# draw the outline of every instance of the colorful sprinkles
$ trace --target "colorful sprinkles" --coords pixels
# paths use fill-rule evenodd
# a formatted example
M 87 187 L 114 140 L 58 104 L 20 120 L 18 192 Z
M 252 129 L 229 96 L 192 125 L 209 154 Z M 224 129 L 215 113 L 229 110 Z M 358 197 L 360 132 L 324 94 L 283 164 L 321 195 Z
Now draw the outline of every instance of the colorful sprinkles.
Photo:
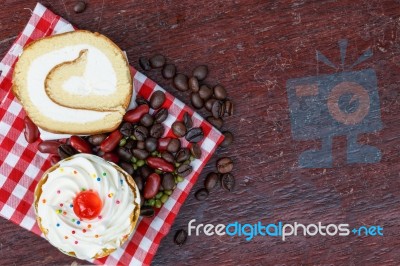
M 46 203 L 46 199 L 43 199 L 42 202 L 44 205 Z
M 60 225 L 60 223 L 57 223 L 56 226 L 59 227 Z
M 120 200 L 116 200 L 116 204 L 120 204 Z
M 101 178 L 99 177 L 97 177 L 97 181 L 101 181 Z
M 105 176 L 106 176 L 106 173 L 104 171 L 102 175 Z
M 114 194 L 113 193 L 109 193 L 108 196 L 109 198 L 113 197 Z

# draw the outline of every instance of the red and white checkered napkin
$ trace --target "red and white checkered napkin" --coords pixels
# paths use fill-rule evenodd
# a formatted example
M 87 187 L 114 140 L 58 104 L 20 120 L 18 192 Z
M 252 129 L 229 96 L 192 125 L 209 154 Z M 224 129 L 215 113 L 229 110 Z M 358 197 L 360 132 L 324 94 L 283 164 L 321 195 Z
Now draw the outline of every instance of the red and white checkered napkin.
M 28 23 L 0 64 L 0 69 L 2 73 L 0 77 L 0 99 L 2 100 L 0 108 L 0 215 L 37 234 L 42 235 L 35 221 L 35 215 L 32 205 L 34 197 L 33 193 L 38 181 L 45 170 L 50 167 L 48 156 L 37 151 L 37 143 L 28 145 L 23 134 L 25 112 L 10 90 L 12 73 L 15 62 L 23 47 L 31 41 L 42 37 L 51 35 L 72 27 L 67 21 L 56 15 L 42 5 L 38 3 Z M 194 125 L 202 127 L 205 134 L 204 140 L 200 143 L 203 154 L 201 159 L 192 162 L 194 169 L 193 173 L 180 183 L 168 200 L 153 218 L 145 218 L 141 219 L 135 231 L 127 243 L 108 257 L 93 262 L 110 265 L 138 265 L 142 264 L 149 265 L 158 247 L 161 240 L 168 232 L 180 208 L 197 179 L 199 174 L 223 139 L 221 133 L 206 122 L 203 118 L 170 94 L 166 92 L 167 98 L 165 106 L 169 111 L 169 118 L 163 123 L 167 129 L 167 136 L 172 136 L 171 125 L 176 119 L 182 119 L 184 112 L 192 114 Z M 135 90 L 142 96 L 148 99 L 155 90 L 163 89 L 145 76 L 132 68 Z M 184 140 L 182 144 L 186 146 L 191 145 Z

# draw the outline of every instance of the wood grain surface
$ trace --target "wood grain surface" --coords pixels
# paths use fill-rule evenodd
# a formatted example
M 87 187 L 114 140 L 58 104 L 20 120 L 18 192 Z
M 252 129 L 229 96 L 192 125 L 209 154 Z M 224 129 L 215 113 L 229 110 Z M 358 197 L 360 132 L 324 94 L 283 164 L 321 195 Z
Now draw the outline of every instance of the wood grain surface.
M 209 66 L 210 74 L 206 81 L 210 85 L 221 83 L 227 88 L 235 106 L 235 115 L 226 119 L 224 129 L 231 130 L 235 136 L 235 143 L 228 148 L 220 149 L 203 172 L 180 212 L 168 236 L 164 238 L 153 261 L 153 265 L 332 265 L 400 265 L 400 145 L 399 141 L 400 123 L 399 95 L 400 69 L 400 0 L 349 0 L 215 1 L 172 0 L 146 1 L 89 0 L 85 13 L 75 14 L 72 8 L 77 1 L 63 0 L 47 1 L 42 3 L 80 28 L 101 32 L 108 36 L 126 51 L 132 65 L 138 67 L 138 57 L 162 53 L 184 73 L 190 74 L 194 66 L 205 63 Z M 383 128 L 377 133 L 360 134 L 360 142 L 378 147 L 382 153 L 381 162 L 372 164 L 346 164 L 346 136 L 333 137 L 333 168 L 309 169 L 299 168 L 298 157 L 305 150 L 319 147 L 320 140 L 296 141 L 292 139 L 286 83 L 290 79 L 339 72 L 315 60 L 316 49 L 320 51 L 335 64 L 340 64 L 340 53 L 338 43 L 340 39 L 348 39 L 346 62 L 352 63 L 369 47 L 374 55 L 354 69 L 359 70 L 370 68 L 376 70 Z M 228 223 L 236 221 L 243 223 L 269 222 L 334 223 L 348 223 L 352 226 L 379 225 L 384 227 L 384 237 L 364 237 L 351 235 L 347 237 L 290 237 L 285 241 L 272 237 L 257 237 L 248 242 L 242 237 L 191 236 L 183 247 L 177 247 L 172 240 L 176 230 L 186 227 L 190 219 L 196 219 L 196 223 Z M 0 219 L 0 265 L 51 265 L 70 264 L 77 261 L 62 254 L 45 241 L 4 219 Z M 4 55 L 27 21 L 36 1 L 2 0 L 0 10 L 0 58 Z M 205 175 L 214 169 L 216 157 L 230 155 L 235 161 L 234 175 L 237 179 L 235 191 L 231 193 L 221 190 L 213 191 L 206 201 L 200 202 L 194 198 L 194 192 L 202 186 Z M 183 101 L 189 104 L 189 93 L 178 93 L 155 69 L 146 74 Z

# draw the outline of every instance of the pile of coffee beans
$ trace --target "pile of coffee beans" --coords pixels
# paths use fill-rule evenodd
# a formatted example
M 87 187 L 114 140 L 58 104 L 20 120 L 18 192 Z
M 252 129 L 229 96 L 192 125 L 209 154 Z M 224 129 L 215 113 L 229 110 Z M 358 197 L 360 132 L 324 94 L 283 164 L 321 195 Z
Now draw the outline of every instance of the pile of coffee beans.
M 166 202 L 178 183 L 191 173 L 193 169 L 190 164 L 195 158 L 199 159 L 202 154 L 201 148 L 197 143 L 203 139 L 204 135 L 203 130 L 199 127 L 193 127 L 192 119 L 188 113 L 184 113 L 184 120 L 174 122 L 171 129 L 176 137 L 163 137 L 165 129 L 162 123 L 168 118 L 168 110 L 162 107 L 166 99 L 164 91 L 157 91 L 152 94 L 149 102 L 139 96 L 136 101 L 138 105 L 135 109 L 129 110 L 125 115 L 122 123 L 118 129 L 108 134 L 98 134 L 85 137 L 72 136 L 64 143 L 57 141 L 43 141 L 37 146 L 40 152 L 54 154 L 51 161 L 55 163 L 62 159 L 67 158 L 77 153 L 86 153 L 95 154 L 118 165 L 133 177 L 141 193 L 143 207 L 140 215 L 147 216 L 154 216 L 154 208 L 159 208 Z M 191 143 L 190 148 L 181 147 L 181 136 Z
M 196 109 L 200 109 L 205 108 L 210 114 L 206 119 L 208 122 L 221 131 L 225 138 L 219 147 L 227 148 L 234 140 L 233 134 L 229 131 L 222 130 L 224 123 L 223 117 L 228 116 L 232 116 L 234 111 L 233 103 L 228 97 L 226 89 L 222 85 L 218 84 L 214 86 L 209 86 L 205 81 L 208 75 L 208 67 L 205 65 L 200 65 L 194 68 L 190 77 L 177 71 L 177 67 L 172 63 L 168 63 L 164 55 L 156 54 L 149 59 L 145 57 L 139 57 L 139 66 L 146 71 L 153 69 L 161 69 L 161 73 L 164 78 L 172 81 L 173 86 L 178 90 L 182 92 L 190 91 L 190 104 Z M 208 198 L 209 192 L 217 187 L 221 187 L 228 191 L 233 191 L 235 184 L 235 179 L 232 173 L 233 165 L 232 159 L 228 157 L 224 157 L 217 160 L 216 167 L 218 171 L 209 173 L 204 181 L 204 187 L 195 192 L 195 198 L 198 200 L 204 200 Z M 186 230 L 179 230 L 176 234 L 174 240 L 177 245 L 181 246 L 186 241 L 187 235 Z M 174 125 L 174 133 L 181 136 L 185 134 L 184 130 L 184 126 L 182 122 L 176 122 Z M 192 132 L 191 138 L 195 139 L 200 136 L 199 132 Z
M 203 107 L 211 114 L 206 119 L 214 126 L 219 129 L 221 129 L 223 125 L 223 117 L 233 115 L 233 109 L 234 111 L 233 103 L 228 98 L 227 91 L 222 85 L 218 84 L 214 86 L 210 86 L 204 82 L 208 75 L 208 67 L 205 65 L 200 65 L 194 68 L 190 77 L 182 73 L 178 72 L 175 65 L 167 62 L 166 58 L 162 55 L 156 54 L 149 59 L 145 57 L 139 57 L 139 64 L 142 69 L 146 71 L 159 68 L 161 69 L 162 76 L 166 79 L 171 79 L 174 87 L 178 90 L 183 92 L 188 91 L 190 92 L 190 101 L 193 107 L 197 109 L 202 109 Z M 227 131 L 222 133 L 233 135 Z M 229 142 L 225 142 L 226 146 L 230 144 Z
M 182 73 L 177 72 L 177 68 L 173 63 L 168 63 L 164 55 L 156 54 L 149 59 L 145 57 L 139 57 L 139 66 L 146 71 L 153 69 L 161 68 L 162 76 L 166 79 L 172 79 L 174 87 L 180 91 L 190 91 L 190 98 L 192 106 L 197 109 L 205 108 L 210 114 L 207 119 L 213 126 L 220 130 L 224 124 L 223 117 L 233 115 L 233 104 L 228 98 L 227 91 L 222 85 L 218 84 L 212 87 L 204 83 L 209 71 L 207 65 L 200 65 L 194 68 L 190 77 Z M 218 160 L 217 165 L 217 173 L 210 173 L 205 180 L 205 188 L 198 190 L 195 194 L 196 199 L 203 200 L 207 198 L 209 193 L 219 182 L 224 189 L 229 191 L 233 190 L 235 182 L 234 176 L 231 174 L 233 163 L 231 159 L 226 157 Z M 233 134 L 229 131 L 221 131 L 225 138 L 219 147 L 228 147 L 234 140 Z M 174 132 L 177 136 L 185 134 L 182 122 L 176 122 Z M 193 138 L 196 138 L 197 132 L 193 132 Z

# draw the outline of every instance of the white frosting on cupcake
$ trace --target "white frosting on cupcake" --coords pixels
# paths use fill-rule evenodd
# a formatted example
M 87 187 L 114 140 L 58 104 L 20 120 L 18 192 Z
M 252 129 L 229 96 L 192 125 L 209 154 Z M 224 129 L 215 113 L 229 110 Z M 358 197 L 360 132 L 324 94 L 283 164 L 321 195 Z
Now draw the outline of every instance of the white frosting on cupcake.
M 47 181 L 42 186 L 42 192 L 37 202 L 37 214 L 40 220 L 40 224 L 49 242 L 66 253 L 74 252 L 76 257 L 82 259 L 92 259 L 98 254 L 102 254 L 106 250 L 117 249 L 132 231 L 132 216 L 136 206 L 140 206 L 140 198 L 137 186 L 134 193 L 126 181 L 125 176 L 112 165 L 99 157 L 87 154 L 78 154 L 68 159 L 60 162 L 59 167 L 48 173 Z M 80 219 L 73 210 L 74 198 L 82 191 L 91 191 L 97 192 L 102 202 L 102 208 L 100 214 L 92 220 Z

